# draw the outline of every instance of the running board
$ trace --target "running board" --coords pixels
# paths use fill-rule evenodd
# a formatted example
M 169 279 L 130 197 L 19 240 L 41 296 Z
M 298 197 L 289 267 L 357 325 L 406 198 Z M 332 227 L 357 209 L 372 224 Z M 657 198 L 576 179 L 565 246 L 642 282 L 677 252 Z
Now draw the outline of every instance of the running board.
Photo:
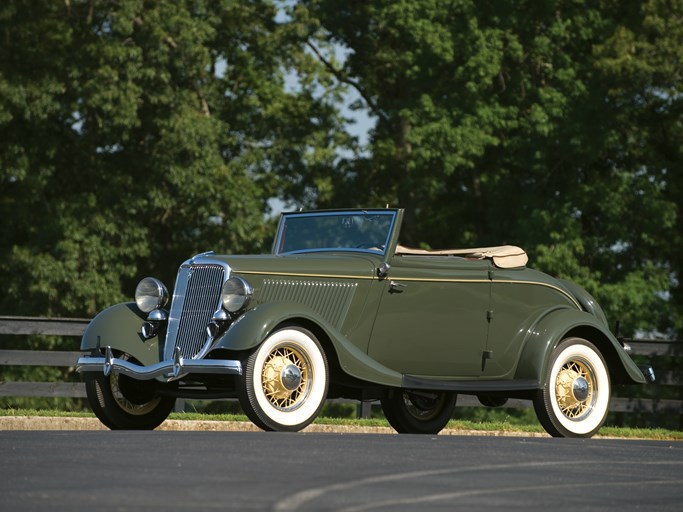
M 541 388 L 540 382 L 533 380 L 500 380 L 478 381 L 451 381 L 437 380 L 404 374 L 402 380 L 402 388 L 441 391 L 451 391 L 466 394 L 483 394 L 497 392 L 511 392 L 536 390 Z

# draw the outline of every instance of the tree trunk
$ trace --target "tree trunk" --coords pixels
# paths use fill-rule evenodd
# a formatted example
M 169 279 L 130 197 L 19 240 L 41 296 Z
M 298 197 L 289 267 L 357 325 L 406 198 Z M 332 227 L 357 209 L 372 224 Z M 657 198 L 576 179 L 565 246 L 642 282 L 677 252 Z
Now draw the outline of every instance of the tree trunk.
M 408 245 L 415 245 L 419 242 L 416 232 L 416 181 L 409 164 L 412 152 L 412 146 L 409 139 L 411 128 L 411 124 L 409 120 L 403 117 L 399 117 L 395 133 L 396 153 L 395 157 L 396 165 L 395 173 L 398 184 L 397 190 L 398 206 L 405 209 L 405 211 L 401 233 L 402 238 L 401 243 Z

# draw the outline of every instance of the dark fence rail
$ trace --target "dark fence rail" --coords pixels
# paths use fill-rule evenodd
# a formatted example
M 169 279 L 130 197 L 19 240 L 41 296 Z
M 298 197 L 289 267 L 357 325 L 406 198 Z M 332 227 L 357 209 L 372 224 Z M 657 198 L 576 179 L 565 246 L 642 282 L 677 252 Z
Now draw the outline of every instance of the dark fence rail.
M 645 397 L 632 396 L 643 388 L 639 386 L 625 386 L 616 390 L 610 405 L 610 412 L 621 414 L 662 414 L 678 416 L 679 428 L 683 428 L 683 342 L 646 340 L 627 340 L 632 349 L 631 355 L 639 362 L 653 362 L 657 382 L 646 386 L 649 391 Z M 0 316 L 0 335 L 68 336 L 81 337 L 90 319 L 16 317 Z M 0 373 L 0 397 L 52 397 L 85 398 L 84 384 L 77 382 L 18 382 L 6 381 Z M 69 368 L 74 371 L 76 362 L 81 353 L 77 351 L 56 351 L 3 349 L 0 338 L 0 366 L 48 366 Z M 458 396 L 458 406 L 482 407 L 475 396 Z M 510 408 L 531 408 L 530 401 L 512 399 L 503 407 Z M 369 415 L 369 403 L 362 406 L 362 416 Z M 663 361 L 659 366 L 656 361 Z M 659 393 L 666 388 L 667 392 Z

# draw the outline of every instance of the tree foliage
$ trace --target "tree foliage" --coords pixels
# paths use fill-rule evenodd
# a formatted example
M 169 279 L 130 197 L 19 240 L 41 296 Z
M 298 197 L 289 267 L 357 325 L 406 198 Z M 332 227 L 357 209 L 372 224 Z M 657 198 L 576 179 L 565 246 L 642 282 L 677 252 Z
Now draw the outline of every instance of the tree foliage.
M 205 250 L 238 253 L 261 250 L 269 233 L 266 201 L 278 193 L 294 165 L 311 170 L 331 164 L 335 148 L 344 142 L 335 139 L 335 131 L 344 137 L 332 100 L 336 87 L 330 87 L 327 98 L 316 94 L 320 64 L 301 49 L 294 27 L 276 23 L 277 8 L 268 0 L 100 1 L 5 1 L 0 8 L 0 191 L 0 280 L 4 283 L 0 306 L 4 314 L 61 315 L 91 316 L 107 305 L 130 296 L 136 280 L 151 272 L 171 284 L 180 261 Z M 292 68 L 308 87 L 286 88 L 285 78 Z
M 636 3 L 611 1 L 528 1 L 420 0 L 356 2 L 337 0 L 304 0 L 299 8 L 302 19 L 317 20 L 308 24 L 311 37 L 321 37 L 349 48 L 347 61 L 332 70 L 339 80 L 356 87 L 376 119 L 367 158 L 345 163 L 347 171 L 340 176 L 331 201 L 341 204 L 391 204 L 407 208 L 405 243 L 447 246 L 516 243 L 528 249 L 533 266 L 581 283 L 606 306 L 611 321 L 621 320 L 626 332 L 672 329 L 676 306 L 680 328 L 681 205 L 683 3 L 654 0 Z
M 683 1 L 560 0 L 479 2 L 474 0 L 307 0 L 276 2 L 265 0 L 63 0 L 9 0 L 0 5 L 0 278 L 4 286 L 0 309 L 5 314 L 90 316 L 106 305 L 129 296 L 136 280 L 149 272 L 171 283 L 179 262 L 200 251 L 245 252 L 265 250 L 271 224 L 266 216 L 270 198 L 308 207 L 381 206 L 387 203 L 407 209 L 403 243 L 436 247 L 514 243 L 528 249 L 532 266 L 584 284 L 606 308 L 611 323 L 620 318 L 625 332 L 683 329 L 682 244 L 682 122 Z M 343 90 L 353 90 L 377 122 L 364 149 L 344 129 Z

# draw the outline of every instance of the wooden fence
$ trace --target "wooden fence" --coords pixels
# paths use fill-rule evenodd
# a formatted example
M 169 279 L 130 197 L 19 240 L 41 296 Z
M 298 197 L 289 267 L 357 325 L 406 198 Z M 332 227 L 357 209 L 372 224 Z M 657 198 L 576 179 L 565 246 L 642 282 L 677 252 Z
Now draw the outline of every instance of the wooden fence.
M 654 367 L 657 383 L 647 385 L 646 397 L 636 397 L 633 393 L 643 395 L 641 386 L 625 386 L 616 389 L 610 405 L 610 412 L 616 413 L 617 420 L 625 414 L 654 415 L 664 415 L 678 418 L 678 428 L 683 428 L 683 342 L 647 340 L 627 340 L 632 349 L 632 355 L 637 362 L 650 362 Z M 76 360 L 83 354 L 77 351 L 19 350 L 4 349 L 3 344 L 4 335 L 68 336 L 81 338 L 90 319 L 41 318 L 29 317 L 0 317 L 0 366 L 36 366 L 65 367 L 74 371 Z M 20 382 L 6 381 L 0 369 L 0 397 L 55 397 L 82 398 L 86 397 L 84 386 L 81 382 Z M 475 396 L 458 396 L 458 406 L 479 407 L 480 403 Z M 532 404 L 527 400 L 513 400 L 507 401 L 506 408 L 529 408 Z M 359 415 L 368 416 L 370 409 L 370 403 L 358 404 Z M 183 408 L 184 402 L 179 401 L 179 406 Z M 79 345 L 74 339 L 74 348 Z

